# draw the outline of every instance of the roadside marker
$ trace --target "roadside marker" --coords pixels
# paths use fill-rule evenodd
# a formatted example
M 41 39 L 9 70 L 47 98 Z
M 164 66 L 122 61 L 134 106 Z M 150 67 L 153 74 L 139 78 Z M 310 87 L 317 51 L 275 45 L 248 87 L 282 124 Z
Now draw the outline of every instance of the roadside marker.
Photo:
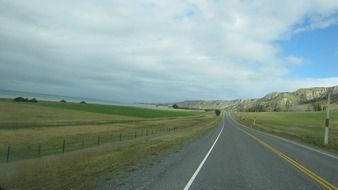
M 330 102 L 330 93 L 328 93 L 327 103 L 326 112 L 325 128 L 324 143 L 324 145 L 328 145 L 329 132 L 329 128 L 330 112 L 329 108 Z

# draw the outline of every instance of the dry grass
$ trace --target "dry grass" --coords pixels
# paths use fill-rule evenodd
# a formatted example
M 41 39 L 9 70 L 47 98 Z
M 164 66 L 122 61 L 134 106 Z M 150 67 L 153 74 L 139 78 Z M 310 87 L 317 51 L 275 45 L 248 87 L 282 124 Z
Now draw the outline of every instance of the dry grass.
M 141 160 L 157 154 L 162 150 L 171 146 L 181 143 L 185 140 L 201 134 L 216 125 L 219 119 L 213 113 L 195 112 L 191 115 L 180 116 L 176 113 L 164 118 L 165 111 L 158 114 L 152 109 L 146 118 L 138 117 L 98 113 L 94 111 L 102 111 L 99 106 L 94 106 L 95 110 L 91 111 L 88 106 L 85 110 L 65 109 L 55 103 L 45 103 L 49 106 L 41 106 L 30 103 L 16 103 L 8 101 L 0 101 L 0 148 L 0 189 L 91 189 L 111 178 L 118 170 L 135 170 L 139 165 Z M 11 145 L 10 163 L 4 163 L 7 145 Z M 126 108 L 120 108 L 125 112 L 130 111 L 134 114 L 139 114 L 140 109 Z M 62 155 L 61 146 L 64 139 L 66 140 L 66 152 Z M 38 144 L 41 144 L 41 158 L 38 158 Z M 102 144 L 98 146 L 98 136 L 102 137 Z M 123 141 L 119 142 L 119 134 L 123 134 Z M 110 107 L 104 106 L 103 111 L 108 112 Z M 168 131 L 169 128 L 178 130 Z M 147 117 L 154 114 L 154 118 Z M 137 131 L 137 138 L 133 137 Z
M 157 111 L 152 108 L 151 113 L 157 117 L 154 118 L 146 118 L 116 115 L 101 113 L 95 113 L 103 107 L 107 113 L 110 106 L 93 105 L 94 110 L 90 110 L 91 107 L 86 107 L 85 111 L 69 109 L 69 108 L 63 109 L 64 104 L 60 103 L 52 103 L 48 102 L 35 104 L 33 103 L 19 103 L 7 100 L 0 100 L 0 162 L 6 161 L 7 146 L 11 146 L 10 160 L 18 160 L 37 157 L 41 155 L 47 155 L 61 153 L 64 140 L 66 143 L 66 151 L 76 150 L 93 146 L 98 144 L 98 138 L 102 139 L 102 143 L 108 143 L 119 140 L 120 133 L 124 136 L 136 133 L 139 134 L 146 130 L 160 130 L 165 128 L 182 127 L 196 123 L 208 115 L 202 112 L 194 112 L 194 115 L 174 117 L 162 117 L 167 112 L 161 112 L 161 117 L 154 113 Z M 139 108 L 123 107 L 124 108 L 117 107 L 125 112 L 130 111 L 136 114 L 140 112 Z M 75 107 L 79 105 L 70 105 L 70 108 Z
M 0 129 L 12 129 L 19 128 L 40 127 L 55 126 L 80 125 L 110 122 L 114 122 L 130 120 L 141 120 L 138 117 L 122 116 L 107 114 L 94 113 L 74 110 L 54 108 L 52 107 L 37 106 L 32 103 L 18 103 L 6 101 L 1 100 L 0 103 Z
M 193 119 L 187 120 L 180 124 L 176 123 L 182 127 L 179 130 L 163 133 L 122 142 L 123 143 L 106 144 L 98 147 L 72 152 L 62 155 L 49 156 L 38 159 L 14 162 L 7 164 L 0 164 L 2 171 L 0 175 L 0 183 L 3 188 L 32 189 L 91 189 L 103 183 L 114 175 L 114 173 L 120 170 L 133 170 L 140 166 L 139 160 L 158 154 L 162 150 L 171 146 L 181 143 L 187 139 L 198 136 L 216 125 L 219 119 L 210 115 L 207 117 L 200 118 L 197 122 Z M 166 121 L 161 121 L 155 125 L 163 125 Z
M 254 118 L 256 118 L 256 128 L 262 130 L 299 141 L 332 151 L 338 153 L 338 112 L 332 110 L 331 115 L 329 145 L 325 146 L 323 144 L 324 134 L 325 116 L 326 118 L 325 112 L 279 112 L 245 113 L 246 112 L 234 114 L 236 115 L 238 120 L 247 125 L 251 127 Z

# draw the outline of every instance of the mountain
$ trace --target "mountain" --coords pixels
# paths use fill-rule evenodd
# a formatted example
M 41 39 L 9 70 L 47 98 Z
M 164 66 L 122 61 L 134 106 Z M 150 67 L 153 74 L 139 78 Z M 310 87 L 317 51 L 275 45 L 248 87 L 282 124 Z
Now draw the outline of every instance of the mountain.
M 329 93 L 331 94 L 331 102 L 336 105 L 338 101 L 338 85 L 331 87 L 323 87 L 305 88 L 299 89 L 293 92 L 276 92 L 270 93 L 263 97 L 258 99 L 249 99 L 225 100 L 204 101 L 204 100 L 187 101 L 179 102 L 173 104 L 167 104 L 172 107 L 175 104 L 178 108 L 193 109 L 220 109 L 236 111 L 307 111 L 320 110 L 324 109 L 326 100 Z

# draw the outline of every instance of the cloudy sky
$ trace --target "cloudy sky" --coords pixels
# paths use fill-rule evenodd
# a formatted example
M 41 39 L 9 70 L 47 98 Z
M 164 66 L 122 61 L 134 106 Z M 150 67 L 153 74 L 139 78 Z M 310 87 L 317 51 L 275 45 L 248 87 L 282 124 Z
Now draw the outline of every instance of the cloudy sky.
M 101 99 L 124 102 L 169 102 L 190 99 L 217 99 L 256 98 L 273 91 L 288 91 L 303 87 L 338 85 L 338 0 L 332 0 L 237 0 L 99 0 L 57 0 L 0 0 L 0 89 L 5 89 Z

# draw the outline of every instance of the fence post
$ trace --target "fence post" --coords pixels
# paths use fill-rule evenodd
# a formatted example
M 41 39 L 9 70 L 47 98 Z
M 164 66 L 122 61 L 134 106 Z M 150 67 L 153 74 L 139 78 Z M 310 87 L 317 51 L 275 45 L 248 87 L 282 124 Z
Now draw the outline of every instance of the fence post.
M 38 147 L 38 157 L 42 156 L 41 155 L 41 144 L 39 142 Z
M 6 162 L 8 163 L 9 162 L 10 152 L 10 147 L 9 145 L 7 149 L 7 153 Z
M 65 151 L 65 139 L 63 141 L 62 150 L 63 154 Z
M 98 145 L 102 144 L 101 143 L 101 139 L 99 135 L 98 137 Z
M 122 133 L 120 133 L 120 135 L 119 140 L 122 141 Z

